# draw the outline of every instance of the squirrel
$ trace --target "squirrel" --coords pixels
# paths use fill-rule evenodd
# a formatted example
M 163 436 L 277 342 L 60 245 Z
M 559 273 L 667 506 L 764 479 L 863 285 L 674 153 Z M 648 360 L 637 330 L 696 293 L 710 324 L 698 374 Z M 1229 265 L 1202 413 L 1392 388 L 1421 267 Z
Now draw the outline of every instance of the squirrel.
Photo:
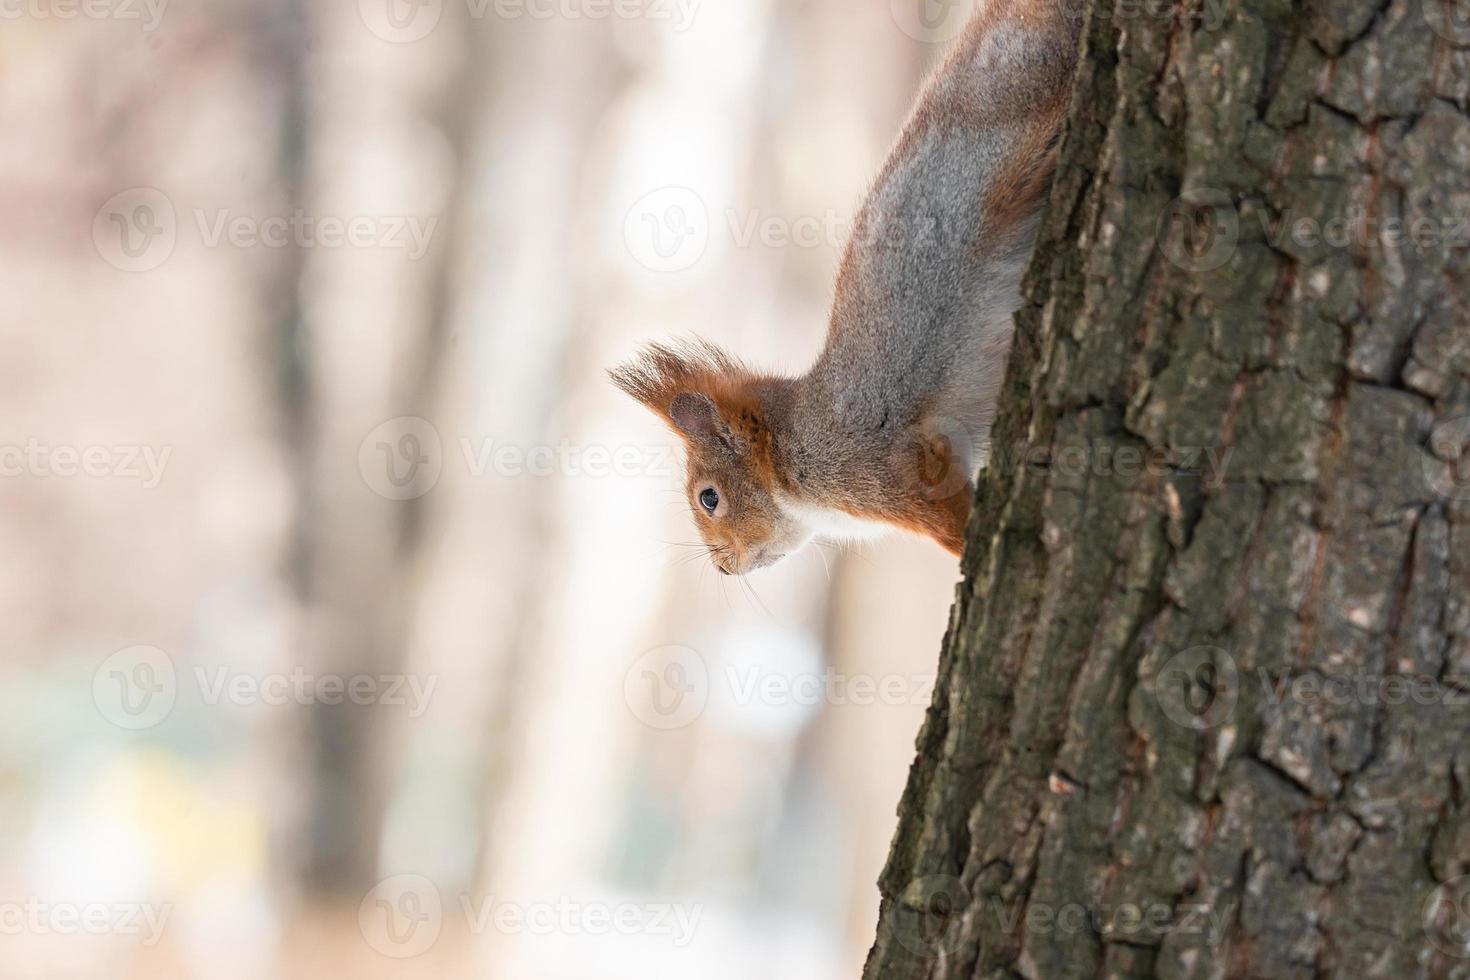
M 614 384 L 662 418 L 687 445 L 687 492 L 696 523 L 718 571 L 740 576 L 785 558 L 813 539 L 861 537 L 887 524 L 929 536 L 956 556 L 962 549 L 978 471 L 984 466 L 1025 268 L 1056 164 L 1061 127 L 1068 109 L 1084 10 L 1081 0 L 992 0 L 981 8 L 927 84 L 859 213 L 841 259 L 824 350 L 806 373 L 793 377 L 758 371 L 714 345 L 700 340 L 649 345 L 637 358 L 609 372 Z

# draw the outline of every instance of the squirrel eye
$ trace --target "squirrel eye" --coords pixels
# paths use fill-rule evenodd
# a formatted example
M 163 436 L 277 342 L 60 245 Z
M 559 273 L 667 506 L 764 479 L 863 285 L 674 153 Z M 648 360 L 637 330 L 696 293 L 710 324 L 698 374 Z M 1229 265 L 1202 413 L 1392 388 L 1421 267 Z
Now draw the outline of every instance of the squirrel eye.
M 699 502 L 708 513 L 713 516 L 720 502 L 720 494 L 713 488 L 706 488 L 699 494 Z

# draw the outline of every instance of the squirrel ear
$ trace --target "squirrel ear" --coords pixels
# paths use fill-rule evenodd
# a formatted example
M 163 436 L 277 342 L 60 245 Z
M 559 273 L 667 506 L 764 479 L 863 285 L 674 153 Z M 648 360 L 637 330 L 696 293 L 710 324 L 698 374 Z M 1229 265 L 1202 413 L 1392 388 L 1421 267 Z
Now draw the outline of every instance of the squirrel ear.
M 681 393 L 673 398 L 669 407 L 669 418 L 678 429 L 693 442 L 707 446 L 719 446 L 733 450 L 737 448 L 732 435 L 721 419 L 718 408 L 712 399 L 703 394 Z

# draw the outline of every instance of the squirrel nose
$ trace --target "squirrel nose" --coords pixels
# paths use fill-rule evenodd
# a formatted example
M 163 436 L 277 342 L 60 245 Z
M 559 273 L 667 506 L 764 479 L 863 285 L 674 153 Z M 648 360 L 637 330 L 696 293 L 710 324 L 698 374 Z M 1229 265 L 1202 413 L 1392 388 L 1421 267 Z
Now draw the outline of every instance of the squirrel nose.
M 719 572 L 723 575 L 728 576 L 732 574 L 724 565 L 717 565 Z

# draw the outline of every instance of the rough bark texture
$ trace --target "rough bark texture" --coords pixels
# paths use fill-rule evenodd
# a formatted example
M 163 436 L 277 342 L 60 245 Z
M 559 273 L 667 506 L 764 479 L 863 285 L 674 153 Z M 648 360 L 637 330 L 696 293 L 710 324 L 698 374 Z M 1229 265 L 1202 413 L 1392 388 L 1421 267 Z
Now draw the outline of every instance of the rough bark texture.
M 1470 21 L 1432 0 L 1211 3 L 1184 10 L 1100 0 L 1090 20 L 1056 187 L 1031 273 L 995 437 L 996 461 L 983 479 L 934 703 L 921 736 L 882 889 L 882 917 L 868 978 L 1117 977 L 1470 977 L 1470 602 L 1470 112 Z

